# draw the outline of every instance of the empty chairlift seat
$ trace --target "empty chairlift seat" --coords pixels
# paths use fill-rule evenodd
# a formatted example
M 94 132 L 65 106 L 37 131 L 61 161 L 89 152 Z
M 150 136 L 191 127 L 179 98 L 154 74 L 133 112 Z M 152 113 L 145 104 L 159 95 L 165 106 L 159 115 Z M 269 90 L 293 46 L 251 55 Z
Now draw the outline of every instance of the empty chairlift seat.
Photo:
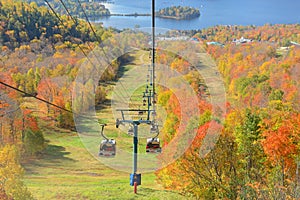
M 161 148 L 159 138 L 148 138 L 147 141 L 146 149 L 146 153 L 161 153 Z
M 99 152 L 99 156 L 108 157 L 114 157 L 116 154 L 116 141 L 113 139 L 105 140 L 107 139 L 103 140 L 102 139 L 100 146 Z
M 128 135 L 134 136 L 132 135 L 134 135 L 134 131 L 132 127 L 131 126 L 128 130 Z

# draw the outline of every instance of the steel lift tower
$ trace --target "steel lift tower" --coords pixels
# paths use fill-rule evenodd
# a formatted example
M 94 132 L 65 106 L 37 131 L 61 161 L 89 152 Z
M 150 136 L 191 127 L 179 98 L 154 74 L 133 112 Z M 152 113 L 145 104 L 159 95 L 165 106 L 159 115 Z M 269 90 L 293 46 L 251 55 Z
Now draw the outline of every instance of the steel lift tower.
M 146 124 L 150 125 L 155 126 L 155 122 L 154 118 L 156 114 L 156 109 L 155 107 L 156 101 L 155 78 L 155 0 L 152 0 L 152 53 L 151 65 L 152 67 L 152 79 L 150 85 L 151 86 L 152 84 L 152 92 L 150 89 L 150 92 L 146 94 L 144 92 L 144 98 L 147 98 L 147 109 L 118 109 L 116 110 L 121 112 L 121 114 L 122 118 L 116 120 L 116 127 L 118 128 L 120 124 L 131 124 L 133 127 L 133 170 L 131 175 L 130 173 L 130 185 L 135 187 L 134 188 L 134 193 L 137 193 L 137 186 L 142 184 L 141 183 L 141 174 L 137 173 L 137 168 L 138 168 L 137 164 L 138 156 L 138 126 L 141 124 Z M 142 114 L 142 115 L 146 113 L 147 115 L 146 119 L 142 119 L 142 118 L 136 120 L 130 119 L 126 119 L 125 116 L 125 112 L 137 112 L 138 114 Z M 151 120 L 151 115 L 153 115 L 153 117 Z

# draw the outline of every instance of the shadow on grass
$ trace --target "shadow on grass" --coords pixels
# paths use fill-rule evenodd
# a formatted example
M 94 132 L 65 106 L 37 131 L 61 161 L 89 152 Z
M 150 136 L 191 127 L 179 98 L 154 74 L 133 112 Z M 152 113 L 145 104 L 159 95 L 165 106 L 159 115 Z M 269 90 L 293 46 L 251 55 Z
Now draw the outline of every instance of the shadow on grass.
M 110 99 L 106 99 L 105 101 L 96 105 L 95 104 L 95 109 L 96 111 L 105 109 L 110 107 L 111 105 L 111 100 Z
M 66 160 L 75 162 L 75 160 L 64 156 L 71 154 L 69 153 L 71 152 L 66 152 L 65 149 L 66 151 L 65 147 L 60 146 L 56 145 L 48 144 L 47 148 L 45 149 L 43 155 L 42 153 L 41 159 L 49 161 L 59 162 L 63 160 L 63 161 L 67 161 Z
M 133 62 L 135 57 L 130 55 L 130 53 L 127 53 L 118 58 L 120 63 L 120 65 L 119 69 L 117 73 L 117 78 L 116 82 L 117 80 L 118 82 L 119 78 L 123 77 L 128 70 L 130 70 L 125 66 L 130 64 L 134 65 L 134 63 Z
M 24 165 L 25 170 L 29 173 L 33 174 L 36 173 L 38 167 L 49 168 L 58 168 L 63 167 L 67 164 L 71 164 L 77 162 L 76 160 L 66 157 L 66 156 L 70 154 L 70 152 L 66 152 L 64 147 L 56 145 L 48 144 L 45 150 L 37 156 L 37 159 L 32 160 Z

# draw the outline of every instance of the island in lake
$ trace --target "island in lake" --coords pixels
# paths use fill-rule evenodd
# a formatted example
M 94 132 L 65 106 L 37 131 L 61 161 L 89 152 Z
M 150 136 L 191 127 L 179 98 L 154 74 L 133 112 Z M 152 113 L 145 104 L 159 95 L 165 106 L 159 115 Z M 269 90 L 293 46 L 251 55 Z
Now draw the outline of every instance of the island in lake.
M 169 7 L 161 9 L 157 12 L 156 13 L 157 17 L 174 19 L 179 20 L 185 19 L 189 19 L 196 18 L 200 16 L 200 12 L 199 9 L 194 8 L 185 6 L 171 6 L 173 7 Z

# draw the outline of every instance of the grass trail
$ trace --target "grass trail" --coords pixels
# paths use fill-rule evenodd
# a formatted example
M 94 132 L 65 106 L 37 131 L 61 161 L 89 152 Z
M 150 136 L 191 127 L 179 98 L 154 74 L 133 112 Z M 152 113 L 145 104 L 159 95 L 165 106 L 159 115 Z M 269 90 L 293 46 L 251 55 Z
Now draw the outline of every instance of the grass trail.
M 123 199 L 187 199 L 176 193 L 165 191 L 155 182 L 155 174 L 142 174 L 142 185 L 138 187 L 138 195 L 133 195 L 133 189 L 129 184 L 129 174 L 113 170 L 105 166 L 96 160 L 84 147 L 76 133 L 53 132 L 48 128 L 45 135 L 49 143 L 45 152 L 38 160 L 25 164 L 26 171 L 25 182 L 36 199 Z
M 132 199 L 158 200 L 189 199 L 174 192 L 164 190 L 161 186 L 156 183 L 154 173 L 142 173 L 142 185 L 138 187 L 138 194 L 133 194 L 133 187 L 129 185 L 129 174 L 124 172 L 117 171 L 108 167 L 103 164 L 92 155 L 87 150 L 77 133 L 56 128 L 52 128 L 45 122 L 41 120 L 41 125 L 45 137 L 48 142 L 48 145 L 44 153 L 40 155 L 38 159 L 30 161 L 24 164 L 25 172 L 26 170 L 24 181 L 35 198 L 39 200 L 62 199 L 90 199 L 88 200 L 111 199 L 121 200 Z M 101 118 L 105 118 L 107 123 L 114 122 L 110 108 L 105 106 L 97 115 Z M 110 136 L 116 135 L 118 140 L 123 140 L 129 143 L 133 140 L 124 134 L 118 134 L 112 127 L 108 127 L 107 131 Z M 145 55 L 141 52 L 136 52 L 135 57 L 136 65 L 141 63 L 142 57 Z

